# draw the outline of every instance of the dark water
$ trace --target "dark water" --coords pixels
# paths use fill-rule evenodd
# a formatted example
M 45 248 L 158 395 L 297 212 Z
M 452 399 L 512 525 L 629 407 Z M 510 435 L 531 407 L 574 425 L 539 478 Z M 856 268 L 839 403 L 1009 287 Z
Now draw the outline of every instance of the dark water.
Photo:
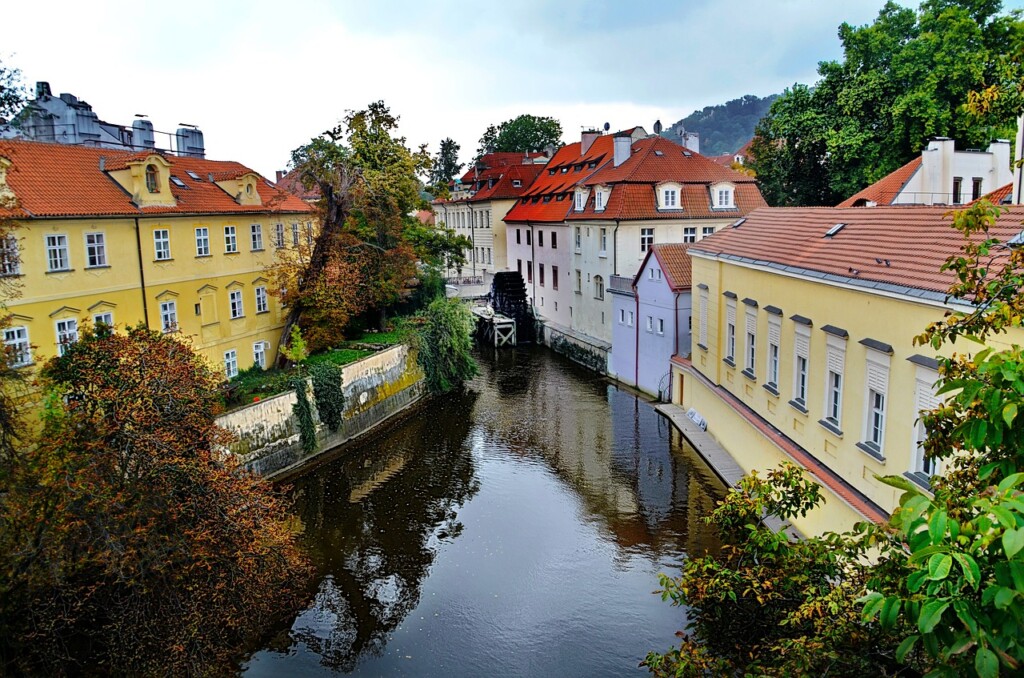
M 294 480 L 298 508 L 320 584 L 308 607 L 241 668 L 250 676 L 354 674 L 372 676 L 645 676 L 636 666 L 649 649 L 667 650 L 684 621 L 683 612 L 653 596 L 659 572 L 676 572 L 683 558 L 713 546 L 713 539 L 701 519 L 724 493 L 722 484 L 662 417 L 646 403 L 539 348 L 480 355 L 481 373 L 464 394 L 432 402 L 374 441 Z

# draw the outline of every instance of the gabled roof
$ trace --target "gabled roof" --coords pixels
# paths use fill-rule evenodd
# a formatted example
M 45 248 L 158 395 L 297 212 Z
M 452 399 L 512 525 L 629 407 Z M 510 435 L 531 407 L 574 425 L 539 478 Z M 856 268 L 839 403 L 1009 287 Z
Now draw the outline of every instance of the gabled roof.
M 0 156 L 12 161 L 7 173 L 7 183 L 19 201 L 15 210 L 0 210 L 0 215 L 22 217 L 130 216 L 161 214 L 276 213 L 311 213 L 311 207 L 298 198 L 280 190 L 261 178 L 257 186 L 263 205 L 241 205 L 217 185 L 207 180 L 210 174 L 239 176 L 253 171 L 240 163 L 181 156 L 165 156 L 171 164 L 170 174 L 185 183 L 185 188 L 169 185 L 176 204 L 141 208 L 132 203 L 131 197 L 108 173 L 111 167 L 128 167 L 125 163 L 151 156 L 152 152 L 128 152 L 109 149 L 27 141 L 0 140 Z M 201 178 L 195 180 L 189 174 L 190 170 Z M 104 171 L 99 168 L 104 159 Z
M 565 220 L 572 205 L 572 194 L 576 185 L 595 172 L 606 159 L 610 159 L 612 150 L 612 135 L 597 136 L 585 155 L 580 153 L 581 143 L 577 142 L 562 147 L 543 168 L 543 170 L 518 202 L 509 211 L 504 220 L 508 222 L 560 222 Z
M 754 211 L 737 227 L 727 227 L 690 246 L 690 253 L 713 255 L 725 259 L 764 265 L 783 271 L 890 292 L 941 300 L 954 279 L 952 272 L 939 272 L 946 258 L 958 252 L 963 243 L 963 236 L 952 227 L 948 206 L 880 206 L 871 209 L 818 207 L 812 208 L 765 208 Z M 1015 206 L 1004 212 L 990 231 L 991 236 L 1006 241 L 1022 231 L 1024 207 Z M 832 237 L 826 237 L 826 233 L 838 224 L 845 224 Z
M 481 187 L 469 200 L 473 202 L 501 199 L 514 199 L 525 193 L 544 169 L 544 165 L 536 164 L 499 166 L 488 170 L 481 177 Z
M 845 207 L 864 206 L 866 202 L 872 202 L 878 205 L 891 205 L 910 180 L 922 166 L 922 158 L 920 155 L 880 180 L 862 190 L 840 203 L 837 207 Z
M 472 163 L 461 178 L 461 182 L 465 184 L 471 183 L 485 171 L 498 168 L 517 165 L 532 164 L 533 159 L 543 157 L 545 153 L 535 152 L 524 153 L 520 152 L 496 152 L 483 155 L 477 164 L 483 167 L 483 170 L 475 169 Z
M 664 274 L 669 287 L 673 291 L 680 291 L 690 289 L 692 272 L 691 259 L 688 253 L 691 244 L 675 243 L 653 244 L 649 249 L 633 280 L 634 288 L 640 280 L 652 256 L 656 258 L 660 267 Z
M 617 167 L 610 162 L 586 179 L 585 185 L 611 184 L 623 182 L 632 183 L 642 182 L 646 183 L 672 181 L 683 183 L 712 183 L 724 181 L 755 184 L 753 178 L 717 164 L 708 158 L 661 136 L 653 136 L 633 142 L 631 156 Z

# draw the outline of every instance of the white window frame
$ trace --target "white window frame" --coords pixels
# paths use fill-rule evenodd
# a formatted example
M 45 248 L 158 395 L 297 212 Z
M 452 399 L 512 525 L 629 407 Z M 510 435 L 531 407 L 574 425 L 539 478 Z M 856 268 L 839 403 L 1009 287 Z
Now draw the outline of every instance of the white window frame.
M 884 457 L 884 446 L 890 370 L 891 364 L 891 355 L 867 347 L 866 359 L 864 417 L 863 444 L 869 447 L 879 455 Z M 876 396 L 881 396 L 881 408 L 877 407 Z M 876 419 L 878 429 L 876 434 Z
M 236 225 L 224 226 L 224 250 L 225 254 L 237 253 L 238 251 L 237 234 Z
M 807 409 L 807 403 L 809 383 L 809 354 L 811 331 L 810 327 L 802 324 L 797 324 L 794 328 L 793 400 L 797 404 L 803 408 Z
M 581 250 L 582 231 L 580 226 L 575 226 L 575 230 L 574 234 L 575 238 L 575 250 L 578 254 Z
M 196 227 L 195 230 L 196 252 L 196 257 L 202 257 L 211 256 L 209 229 L 208 227 Z
M 683 232 L 683 243 L 695 243 L 697 240 L 697 227 L 684 227 Z
M 20 257 L 19 242 L 17 237 L 13 235 L 8 235 L 0 241 L 0 276 L 16 276 L 21 274 L 20 267 Z
M 154 229 L 153 234 L 155 258 L 156 261 L 166 261 L 171 259 L 170 241 L 169 234 L 169 229 Z
M 231 319 L 236 319 L 244 317 L 244 308 L 241 290 L 229 290 L 229 306 Z
M 45 238 L 47 255 L 48 271 L 53 272 L 70 270 L 70 261 L 68 243 L 68 236 L 65 234 L 47 234 Z
M 664 331 L 665 323 L 663 318 L 657 318 L 657 335 L 664 335 Z
M 97 313 L 93 315 L 93 323 L 94 327 L 98 326 L 102 324 L 110 327 L 114 327 L 113 313 L 109 311 L 105 312 Z
M 649 333 L 653 333 L 653 316 L 648 315 L 646 318 L 646 331 Z
M 828 333 L 826 337 L 826 374 L 824 404 L 824 420 L 839 430 L 842 430 L 843 391 L 845 386 L 845 360 L 847 340 Z M 839 376 L 838 390 L 833 379 L 834 374 Z
M 599 275 L 595 275 L 593 278 L 594 292 L 594 298 L 600 300 L 604 300 L 605 296 L 605 289 L 603 277 Z
M 3 329 L 3 339 L 4 343 L 7 348 L 6 352 L 9 359 L 8 365 L 13 368 L 23 367 L 33 364 L 31 347 L 27 326 L 13 326 Z
M 730 208 L 734 207 L 734 202 L 733 198 L 734 192 L 732 188 L 719 188 L 717 190 L 716 207 L 721 208 Z
M 600 190 L 595 190 L 595 211 L 603 212 L 605 208 L 605 201 L 604 199 L 605 195 L 604 191 Z
M 917 364 L 915 379 L 915 397 L 914 410 L 916 414 L 911 439 L 911 465 L 909 470 L 913 474 L 919 474 L 927 479 L 942 472 L 942 463 L 939 459 L 925 460 L 923 442 L 926 437 L 926 431 L 921 418 L 921 413 L 936 409 L 942 402 L 940 397 L 936 393 L 936 384 L 939 378 L 938 371 Z M 929 463 L 932 467 L 929 471 L 928 467 Z
M 701 234 L 702 239 L 714 234 L 715 232 L 715 226 L 703 226 Z
M 284 224 L 279 222 L 275 224 L 275 246 L 278 250 L 285 247 L 285 233 Z
M 756 355 L 757 333 L 757 312 L 755 308 L 748 306 L 745 313 L 745 357 L 744 370 L 752 374 L 756 374 Z
M 224 352 L 224 363 L 225 367 L 224 369 L 226 378 L 230 379 L 238 375 L 238 371 L 237 352 L 235 348 Z
M 176 300 L 160 301 L 160 309 L 161 325 L 163 333 L 171 333 L 178 331 L 178 325 L 176 304 Z
M 726 303 L 726 316 L 725 339 L 726 359 L 736 365 L 736 340 L 737 318 L 737 304 L 735 299 L 729 298 Z
M 258 223 L 254 223 L 250 225 L 250 231 L 251 251 L 260 251 L 264 250 L 263 243 L 262 224 Z
M 266 370 L 266 355 L 269 349 L 269 342 L 264 341 L 259 341 L 253 343 L 253 351 L 254 365 L 258 365 L 262 369 Z
M 779 387 L 780 362 L 781 348 L 781 317 L 774 315 L 768 315 L 768 338 L 766 356 L 766 385 L 771 387 L 778 391 Z
M 57 356 L 63 356 L 69 346 L 78 341 L 78 321 L 74 318 L 56 320 L 55 325 L 55 333 L 57 340 Z
M 292 235 L 292 246 L 297 248 L 300 243 L 300 235 L 299 237 L 300 230 L 299 223 L 294 221 L 291 225 Z
M 677 188 L 664 188 L 662 191 L 662 207 L 665 209 L 677 209 L 679 205 L 678 197 L 679 193 Z
M 603 257 L 607 257 L 607 230 L 605 227 L 601 227 L 599 233 L 599 249 L 598 256 Z
M 642 254 L 648 252 L 655 241 L 655 230 L 652 226 L 651 228 L 640 228 L 640 251 Z
M 86 232 L 84 235 L 86 250 L 86 268 L 94 268 L 107 267 L 107 258 L 104 232 Z
M 586 193 L 582 191 L 576 191 L 574 197 L 574 211 L 578 212 L 583 211 L 585 206 L 586 200 Z
M 634 314 L 633 310 L 628 312 L 628 317 L 627 326 L 632 327 L 634 323 Z
M 267 290 L 265 286 L 257 286 L 255 289 L 255 295 L 256 313 L 266 313 L 269 309 Z

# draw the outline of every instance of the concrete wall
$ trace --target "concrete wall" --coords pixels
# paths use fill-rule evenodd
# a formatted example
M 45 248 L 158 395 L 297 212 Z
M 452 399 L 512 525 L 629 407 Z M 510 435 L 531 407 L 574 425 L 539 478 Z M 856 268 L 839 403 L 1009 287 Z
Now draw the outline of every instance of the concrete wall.
M 612 329 L 612 353 L 609 362 L 609 375 L 630 386 L 636 386 L 636 342 L 637 338 L 636 317 L 636 297 L 631 293 L 627 294 L 616 291 L 608 291 L 613 304 Z
M 342 371 L 345 400 L 344 423 L 337 433 L 332 433 L 317 421 L 319 445 L 317 452 L 304 456 L 299 439 L 299 431 L 293 409 L 296 398 L 295 392 L 289 392 L 222 415 L 216 420 L 219 425 L 235 433 L 238 440 L 229 447 L 247 469 L 269 476 L 308 462 L 313 458 L 364 433 L 418 400 L 425 392 L 422 372 L 407 346 L 401 345 L 345 366 Z

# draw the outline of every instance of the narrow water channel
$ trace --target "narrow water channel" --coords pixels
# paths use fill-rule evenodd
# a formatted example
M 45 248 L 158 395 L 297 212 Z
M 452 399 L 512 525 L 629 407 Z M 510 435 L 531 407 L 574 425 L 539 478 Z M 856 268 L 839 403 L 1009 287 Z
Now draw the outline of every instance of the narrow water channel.
M 649 649 L 667 650 L 684 621 L 683 613 L 654 596 L 659 572 L 675 573 L 687 554 L 702 554 L 715 540 L 701 520 L 725 492 L 722 484 L 664 418 L 647 403 L 539 347 L 480 353 L 481 373 L 461 395 L 432 401 L 358 450 L 349 450 L 292 481 L 306 541 L 317 571 L 317 585 L 308 607 L 240 667 L 247 676 L 313 676 L 343 673 L 371 676 L 640 676 L 636 666 Z

